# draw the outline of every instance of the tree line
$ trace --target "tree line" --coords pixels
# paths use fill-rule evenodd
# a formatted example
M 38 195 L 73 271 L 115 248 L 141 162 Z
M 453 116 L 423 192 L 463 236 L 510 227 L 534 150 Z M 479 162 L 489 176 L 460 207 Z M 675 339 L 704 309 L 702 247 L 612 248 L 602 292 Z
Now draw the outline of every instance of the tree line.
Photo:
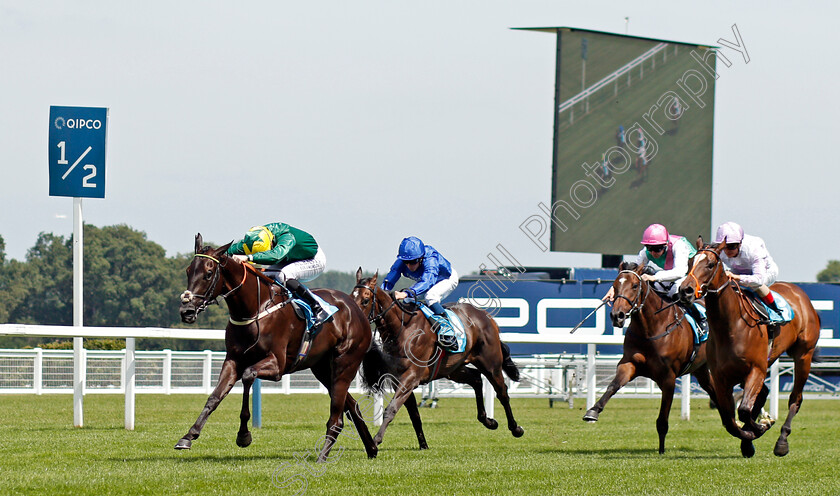
M 83 321 L 85 326 L 132 327 L 165 327 L 225 329 L 228 315 L 224 302 L 208 307 L 195 325 L 182 324 L 179 313 L 179 296 L 186 288 L 186 268 L 192 259 L 193 253 L 179 254 L 168 257 L 160 245 L 147 239 L 146 234 L 123 224 L 101 228 L 85 224 L 83 228 L 84 249 L 83 278 Z M 73 259 L 72 238 L 42 232 L 21 261 L 7 259 L 4 239 L 0 235 L 0 323 L 55 325 L 73 325 Z M 141 349 L 224 349 L 224 342 L 206 340 L 138 339 L 137 347 Z M 309 284 L 312 288 L 323 287 L 349 292 L 355 284 L 355 273 L 328 271 Z M 51 348 L 68 348 L 67 340 L 0 336 L 0 348 L 15 348 L 39 346 Z M 86 347 L 122 348 L 124 340 L 86 340 Z

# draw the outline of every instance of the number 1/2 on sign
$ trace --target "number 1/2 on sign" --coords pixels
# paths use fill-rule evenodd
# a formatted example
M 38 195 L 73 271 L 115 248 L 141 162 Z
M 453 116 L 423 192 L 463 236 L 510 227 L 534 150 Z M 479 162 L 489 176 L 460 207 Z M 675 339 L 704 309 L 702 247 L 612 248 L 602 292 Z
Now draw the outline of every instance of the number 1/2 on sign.
M 91 180 L 95 177 L 97 173 L 96 166 L 92 164 L 87 164 L 83 166 L 83 170 L 91 172 L 84 176 L 82 184 L 83 187 L 95 188 L 97 186 L 89 182 Z M 61 177 L 62 180 L 66 179 L 70 173 L 93 148 L 89 145 L 87 148 L 74 162 L 65 172 Z M 66 142 L 61 140 L 57 145 L 60 150 L 60 159 L 57 161 L 58 165 L 66 165 L 69 163 L 66 159 Z

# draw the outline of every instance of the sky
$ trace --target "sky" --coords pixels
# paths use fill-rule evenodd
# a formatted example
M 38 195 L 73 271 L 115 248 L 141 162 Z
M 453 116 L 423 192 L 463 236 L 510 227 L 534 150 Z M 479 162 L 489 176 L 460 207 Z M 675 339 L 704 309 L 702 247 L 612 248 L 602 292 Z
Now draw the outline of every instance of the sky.
M 388 270 L 402 238 L 414 234 L 441 251 L 462 275 L 476 271 L 502 248 L 524 266 L 599 267 L 601 255 L 544 252 L 523 234 L 519 226 L 551 201 L 555 35 L 509 29 L 516 27 L 567 26 L 676 41 L 720 46 L 719 39 L 735 41 L 732 26 L 736 24 L 749 58 L 722 47 L 733 66 L 720 67 L 716 90 L 712 227 L 732 219 L 763 240 L 780 267 L 780 280 L 813 281 L 830 259 L 840 259 L 838 167 L 828 146 L 838 139 L 838 99 L 832 96 L 840 73 L 836 29 L 840 3 L 616 1 L 294 1 L 0 1 L 0 229 L 8 256 L 22 261 L 41 231 L 67 236 L 73 233 L 73 199 L 49 196 L 48 153 L 49 106 L 109 107 L 105 199 L 83 199 L 83 220 L 98 227 L 127 223 L 172 254 L 192 252 L 197 232 L 219 244 L 238 238 L 251 226 L 280 220 L 312 233 L 326 252 L 328 270 Z M 679 200 L 662 191 L 660 200 L 679 208 Z

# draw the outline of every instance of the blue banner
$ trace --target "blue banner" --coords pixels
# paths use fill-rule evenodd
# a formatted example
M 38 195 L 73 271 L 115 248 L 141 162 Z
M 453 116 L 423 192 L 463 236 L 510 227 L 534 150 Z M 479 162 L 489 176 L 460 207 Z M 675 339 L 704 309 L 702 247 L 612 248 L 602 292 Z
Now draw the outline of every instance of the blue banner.
M 597 342 L 599 352 L 609 354 L 621 353 L 624 329 L 614 329 L 609 318 L 609 306 L 604 306 L 588 317 L 573 335 L 570 330 L 601 304 L 601 299 L 607 292 L 617 274 L 615 269 L 574 269 L 574 280 L 545 280 L 525 279 L 529 274 L 518 274 L 509 278 L 497 276 L 463 276 L 459 285 L 446 301 L 466 301 L 489 311 L 495 318 L 503 337 L 536 341 L 532 343 L 515 343 L 508 341 L 514 354 L 523 355 L 557 353 L 586 354 L 586 343 Z M 798 285 L 808 294 L 821 319 L 821 341 L 840 339 L 840 286 L 831 284 L 804 283 Z M 824 348 L 819 351 L 824 355 L 839 355 L 840 348 Z

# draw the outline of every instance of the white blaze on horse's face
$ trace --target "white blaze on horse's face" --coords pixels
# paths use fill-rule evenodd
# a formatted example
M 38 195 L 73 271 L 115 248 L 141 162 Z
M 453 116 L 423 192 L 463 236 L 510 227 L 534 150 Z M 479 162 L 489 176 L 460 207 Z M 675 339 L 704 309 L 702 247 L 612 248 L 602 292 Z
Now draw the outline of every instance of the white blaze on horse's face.
M 623 278 L 623 277 L 619 279 L 619 283 L 622 284 L 626 281 L 626 278 Z
M 706 256 L 704 253 L 700 253 L 702 254 L 698 254 L 695 259 L 695 265 L 699 262 L 705 260 Z
M 359 296 L 359 292 L 357 288 L 356 290 L 353 291 L 352 296 L 353 298 L 357 298 Z

